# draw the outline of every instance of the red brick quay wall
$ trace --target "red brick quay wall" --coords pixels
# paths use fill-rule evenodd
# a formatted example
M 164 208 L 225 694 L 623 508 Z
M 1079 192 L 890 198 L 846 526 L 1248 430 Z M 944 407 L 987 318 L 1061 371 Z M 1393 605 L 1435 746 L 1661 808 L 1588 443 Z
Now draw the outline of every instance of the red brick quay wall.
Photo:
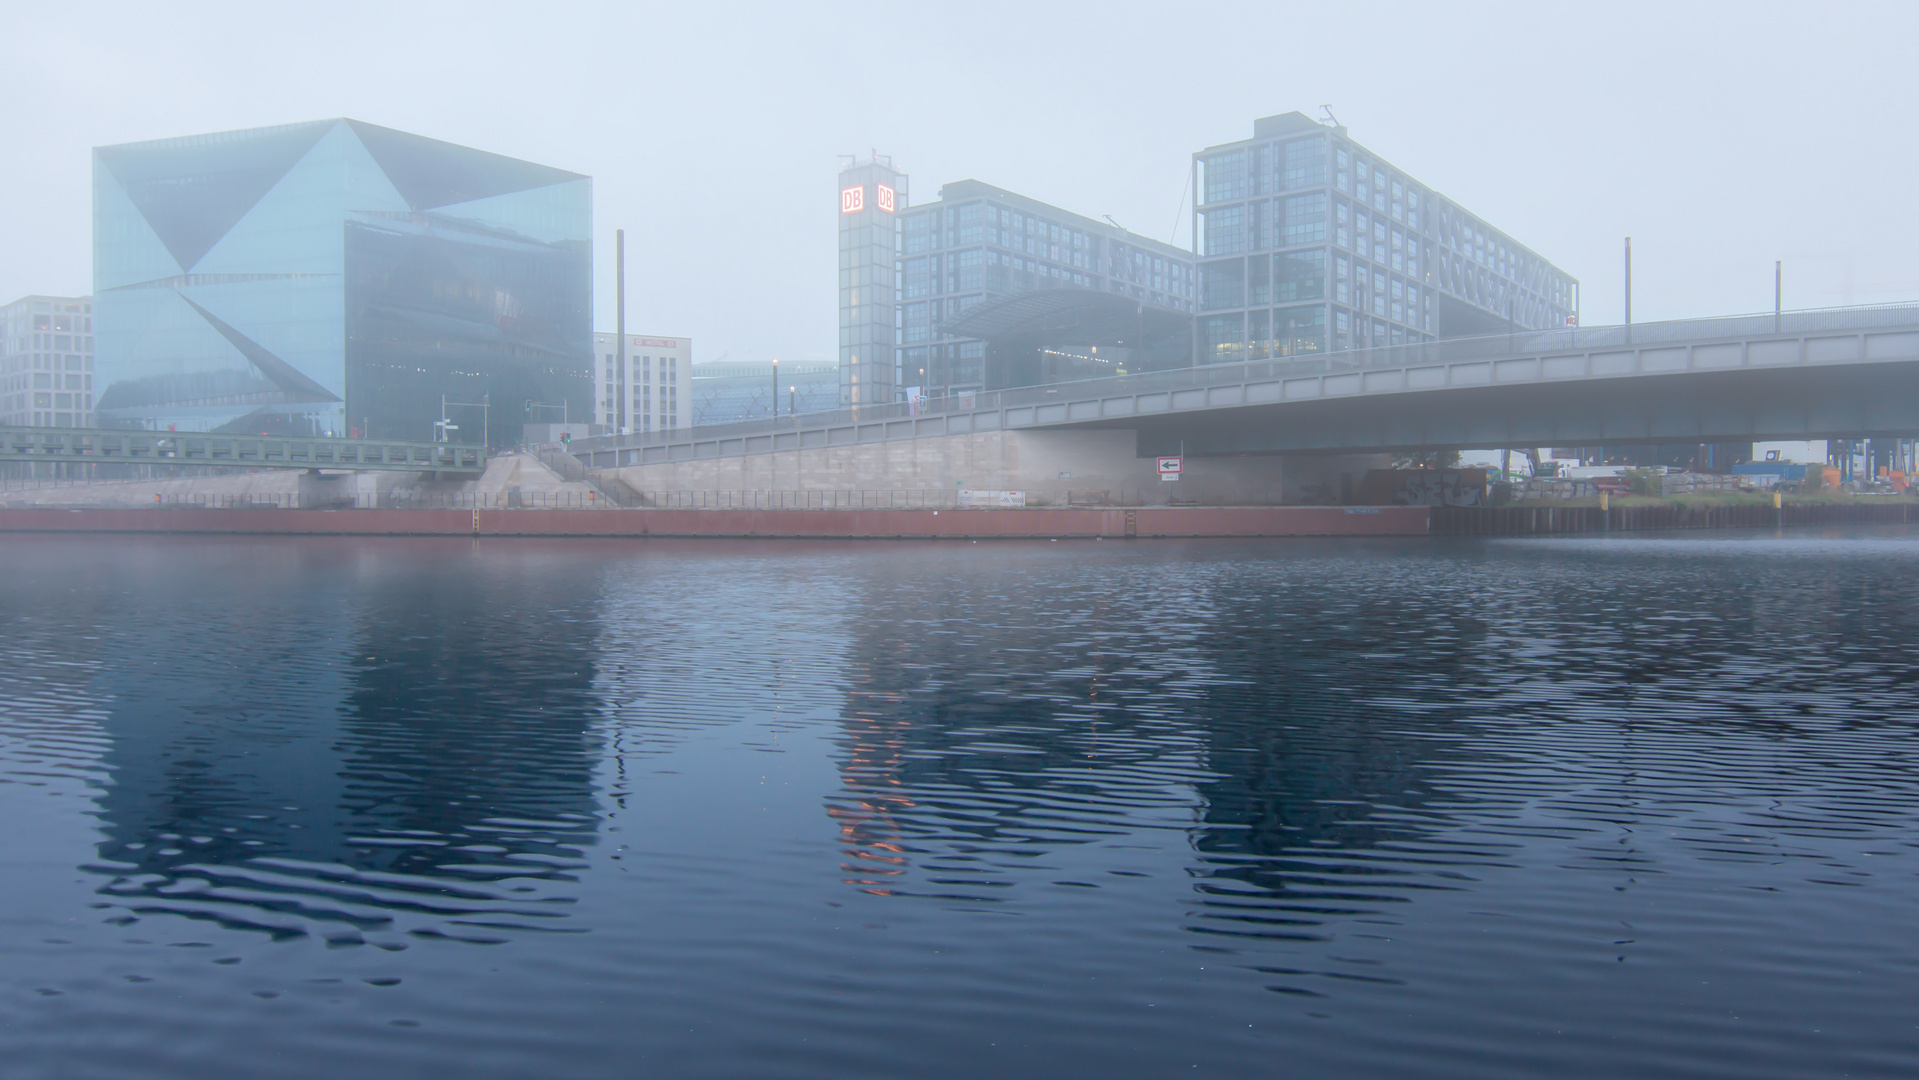
M 1431 532 L 1435 535 L 1477 535 L 1512 536 L 1652 530 L 1756 528 L 1860 524 L 1908 524 L 1919 518 L 1912 503 L 1787 503 L 1781 508 L 1759 505 L 1663 505 L 1596 507 L 1518 506 L 1490 508 L 1464 507 L 1438 507 L 1431 510 Z
M 227 508 L 223 509 L 158 507 L 149 509 L 0 509 L 0 533 L 115 533 L 293 535 L 620 537 L 973 538 L 1388 536 L 1427 535 L 1431 511 L 1423 507 L 1283 507 L 977 508 L 932 510 L 666 509 L 540 510 L 464 510 Z

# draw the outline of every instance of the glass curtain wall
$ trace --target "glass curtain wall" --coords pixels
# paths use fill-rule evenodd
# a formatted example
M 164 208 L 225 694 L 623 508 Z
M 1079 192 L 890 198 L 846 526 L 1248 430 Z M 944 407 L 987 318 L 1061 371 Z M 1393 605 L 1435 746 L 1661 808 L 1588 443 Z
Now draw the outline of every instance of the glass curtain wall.
M 1432 340 L 1441 337 L 1563 325 L 1572 317 L 1577 283 L 1547 262 L 1354 143 L 1342 127 L 1323 125 L 1298 112 L 1256 120 L 1254 139 L 1209 149 L 1195 155 L 1197 202 L 1193 227 L 1202 283 L 1199 345 L 1203 363 Z
M 456 418 L 463 441 L 517 442 L 524 401 L 566 402 L 582 416 L 591 408 L 591 180 L 580 175 L 348 119 L 96 148 L 94 170 L 98 415 L 102 425 L 190 431 L 273 432 L 429 439 L 441 414 L 441 399 L 470 402 Z

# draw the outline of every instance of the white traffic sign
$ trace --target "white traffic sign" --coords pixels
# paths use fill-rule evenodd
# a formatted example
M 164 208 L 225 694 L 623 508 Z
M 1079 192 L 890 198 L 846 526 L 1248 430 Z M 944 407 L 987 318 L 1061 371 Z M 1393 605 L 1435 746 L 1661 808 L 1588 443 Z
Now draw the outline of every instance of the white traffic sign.
M 1178 456 L 1163 456 L 1157 458 L 1157 469 L 1161 481 L 1179 481 L 1183 468 L 1183 458 Z

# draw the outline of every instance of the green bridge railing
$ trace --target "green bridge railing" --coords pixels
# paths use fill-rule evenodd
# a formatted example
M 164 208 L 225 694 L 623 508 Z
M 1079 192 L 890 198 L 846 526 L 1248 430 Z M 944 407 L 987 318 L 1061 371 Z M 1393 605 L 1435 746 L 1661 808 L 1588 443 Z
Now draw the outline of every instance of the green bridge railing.
M 0 462 L 229 466 L 249 468 L 324 469 L 363 471 L 426 471 L 477 475 L 485 470 L 485 448 L 466 444 L 340 438 L 6 426 L 0 426 Z

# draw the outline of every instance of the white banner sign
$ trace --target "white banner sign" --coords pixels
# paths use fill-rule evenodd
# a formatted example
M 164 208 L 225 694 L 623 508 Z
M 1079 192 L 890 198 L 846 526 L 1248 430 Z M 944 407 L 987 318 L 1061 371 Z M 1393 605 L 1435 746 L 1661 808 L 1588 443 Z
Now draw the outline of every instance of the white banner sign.
M 971 506 L 1025 507 L 1026 501 L 1025 491 L 961 489 L 958 493 L 958 504 L 963 507 Z

